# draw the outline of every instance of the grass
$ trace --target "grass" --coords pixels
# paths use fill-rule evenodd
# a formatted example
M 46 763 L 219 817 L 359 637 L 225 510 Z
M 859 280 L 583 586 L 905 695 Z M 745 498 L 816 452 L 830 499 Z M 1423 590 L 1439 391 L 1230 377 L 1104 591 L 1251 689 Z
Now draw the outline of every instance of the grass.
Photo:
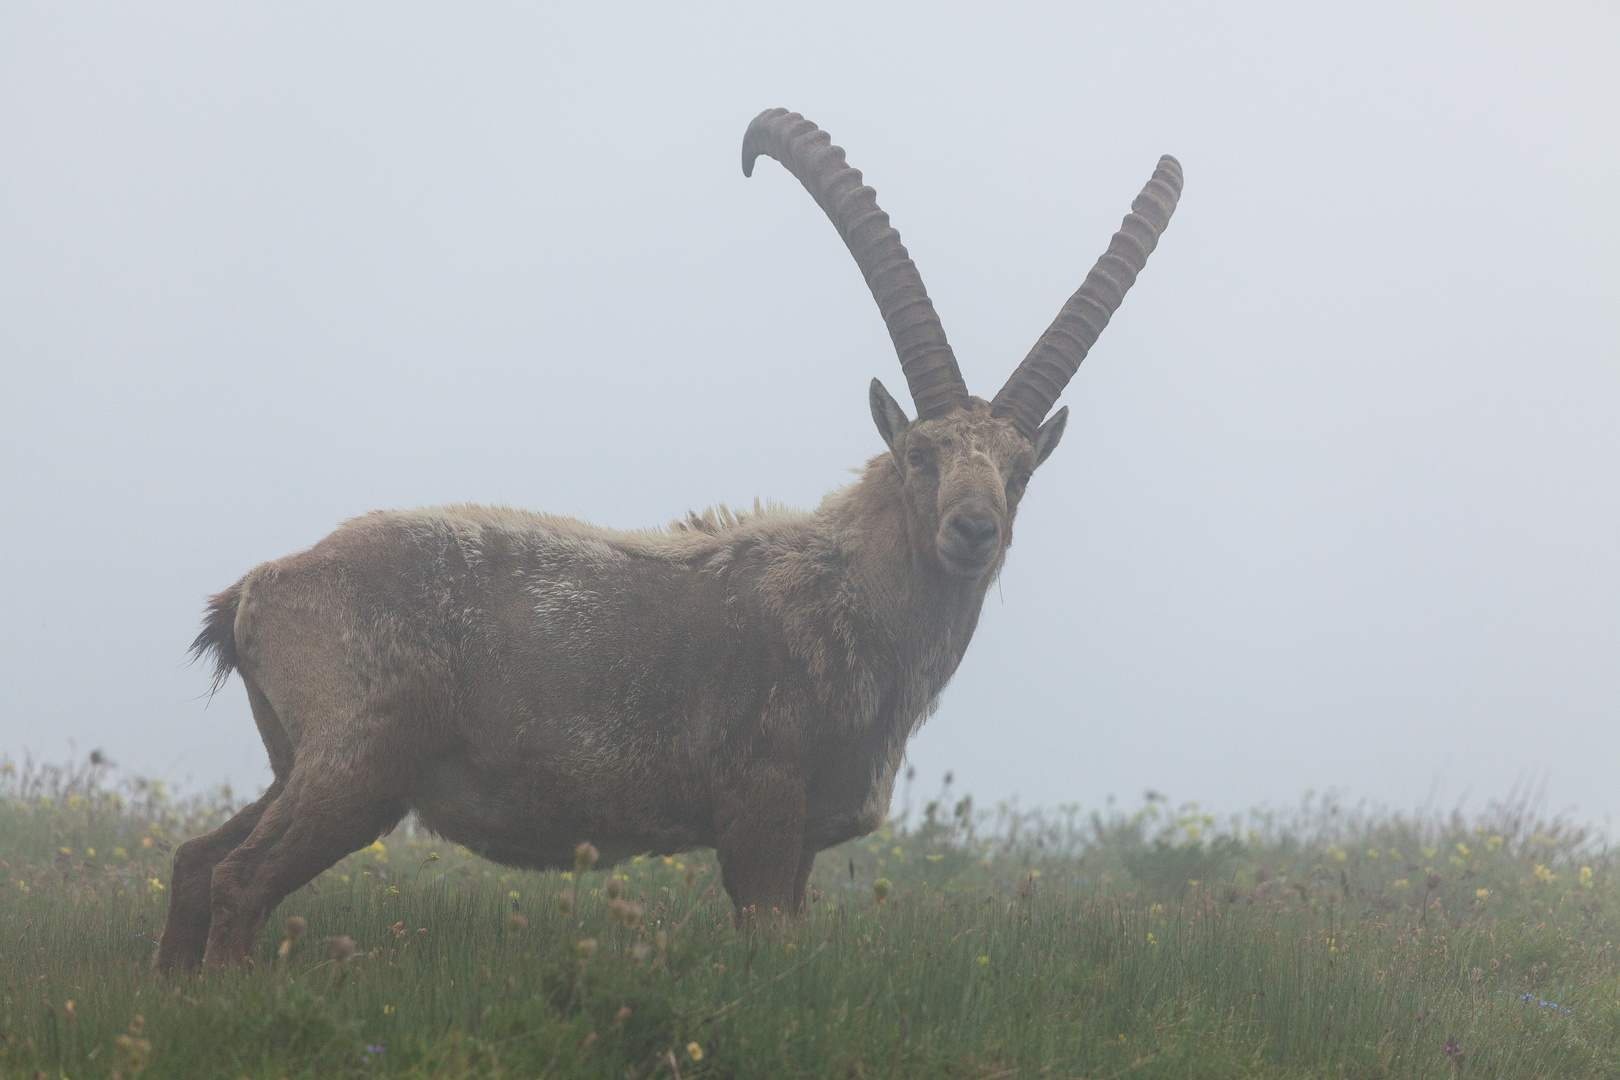
M 104 763 L 65 768 L 0 762 L 0 1077 L 663 1076 L 1231 1078 L 1620 1077 L 1620 859 L 1595 835 L 1510 802 L 1472 819 L 1369 812 L 1313 799 L 1290 811 L 1221 821 L 1152 796 L 1138 811 L 979 812 L 946 790 L 923 810 L 818 860 L 808 916 L 791 931 L 750 937 L 733 931 L 711 854 L 648 859 L 573 874 L 512 872 L 430 837 L 401 830 L 321 876 L 275 912 L 250 973 L 164 981 L 149 972 L 173 846 L 229 813 L 231 793 L 175 801 L 156 783 L 116 780 Z

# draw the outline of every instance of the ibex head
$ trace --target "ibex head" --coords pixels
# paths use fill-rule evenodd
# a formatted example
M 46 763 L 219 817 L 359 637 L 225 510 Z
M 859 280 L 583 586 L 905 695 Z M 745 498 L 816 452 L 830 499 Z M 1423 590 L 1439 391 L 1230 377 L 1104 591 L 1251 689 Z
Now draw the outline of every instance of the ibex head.
M 824 132 L 798 114 L 775 108 L 757 116 L 744 136 L 742 170 L 749 176 L 759 154 L 775 158 L 799 179 L 835 225 L 865 277 L 895 344 L 918 414 L 912 420 L 876 378 L 870 386 L 870 411 L 900 474 L 912 546 L 918 557 L 955 577 L 979 578 L 997 568 L 1009 542 L 1014 515 L 1030 476 L 1057 446 L 1066 424 L 1068 407 L 1046 416 L 1140 272 L 1172 215 L 1182 187 L 1182 170 L 1174 157 L 1163 156 L 1108 249 L 992 402 L 970 396 L 919 273 L 871 189 Z

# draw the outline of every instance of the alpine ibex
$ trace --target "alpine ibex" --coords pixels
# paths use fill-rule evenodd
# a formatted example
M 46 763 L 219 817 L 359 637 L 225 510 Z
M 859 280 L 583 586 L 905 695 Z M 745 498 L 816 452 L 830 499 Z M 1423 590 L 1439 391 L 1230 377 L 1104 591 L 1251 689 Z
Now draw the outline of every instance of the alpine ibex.
M 1016 510 L 1031 476 L 1062 438 L 1068 409 L 1047 413 L 1140 272 L 1175 208 L 1183 177 L 1176 159 L 1164 156 L 1109 248 L 993 401 L 970 396 L 918 272 L 871 190 L 825 133 L 797 114 L 774 108 L 752 120 L 742 145 L 745 176 L 762 153 L 782 162 L 830 217 L 868 282 L 894 343 L 918 413 L 913 421 L 876 378 L 870 385 L 870 411 L 887 448 L 811 513 L 757 506 L 750 514 L 715 510 L 659 530 L 623 532 L 505 507 L 460 506 L 374 513 L 349 521 L 309 550 L 258 567 L 211 601 L 193 653 L 212 655 L 218 682 L 239 672 L 275 775 L 264 795 L 212 833 L 183 843 L 175 855 L 170 906 L 155 965 L 161 970 L 240 962 L 280 900 L 414 811 L 428 829 L 507 865 L 535 868 L 571 866 L 579 842 L 594 841 L 606 860 L 714 846 L 737 914 L 798 911 L 815 854 L 883 822 L 905 746 L 958 666 L 1011 539 Z

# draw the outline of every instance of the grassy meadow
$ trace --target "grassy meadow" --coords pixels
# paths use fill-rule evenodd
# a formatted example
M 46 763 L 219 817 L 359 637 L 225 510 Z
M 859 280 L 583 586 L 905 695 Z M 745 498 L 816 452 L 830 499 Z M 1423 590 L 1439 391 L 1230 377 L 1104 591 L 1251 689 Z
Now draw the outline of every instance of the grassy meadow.
M 156 783 L 120 779 L 104 764 L 50 767 L 0 760 L 0 1077 L 774 1077 L 1401 1078 L 1620 1078 L 1620 858 L 1596 836 L 1512 802 L 1472 818 L 1376 813 L 1309 798 L 1296 809 L 1219 820 L 1151 795 L 1138 809 L 980 810 L 948 790 L 901 800 L 910 809 L 878 834 L 822 854 L 807 917 L 789 930 L 748 936 L 733 930 L 711 852 L 563 873 L 514 872 L 405 827 L 323 875 L 275 911 L 251 971 L 163 981 L 150 972 L 174 845 L 226 816 L 232 794 L 174 800 Z

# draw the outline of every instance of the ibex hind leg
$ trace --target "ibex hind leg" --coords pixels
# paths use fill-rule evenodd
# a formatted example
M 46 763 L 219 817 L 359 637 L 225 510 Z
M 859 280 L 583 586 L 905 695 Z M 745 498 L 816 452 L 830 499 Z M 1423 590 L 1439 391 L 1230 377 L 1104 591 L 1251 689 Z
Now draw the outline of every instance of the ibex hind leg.
M 266 809 L 282 792 L 292 762 L 286 735 L 263 693 L 244 677 L 253 713 L 270 755 L 275 778 L 263 795 L 212 832 L 185 842 L 176 850 L 169 891 L 169 906 L 153 967 L 161 973 L 195 970 L 202 962 L 210 929 L 211 880 L 215 867 L 253 832 Z
M 285 897 L 346 856 L 365 847 L 399 821 L 408 806 L 394 773 L 376 762 L 305 751 L 302 747 L 284 788 L 267 808 L 247 838 L 216 865 L 211 878 L 211 917 L 203 966 L 214 969 L 251 961 L 255 942 L 271 912 Z

